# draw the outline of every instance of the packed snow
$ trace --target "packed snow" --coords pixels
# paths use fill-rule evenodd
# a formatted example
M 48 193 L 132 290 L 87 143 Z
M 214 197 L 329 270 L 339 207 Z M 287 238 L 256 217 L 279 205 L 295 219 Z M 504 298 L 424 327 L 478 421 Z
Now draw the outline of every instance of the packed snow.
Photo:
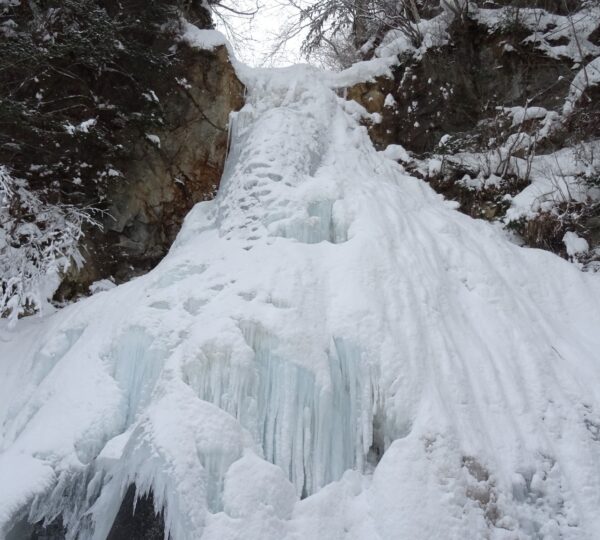
M 118 287 L 97 287 L 97 294 L 43 317 L 21 319 L 13 329 L 0 322 L 0 535 L 25 516 L 32 522 L 61 515 L 70 537 L 98 540 L 106 537 L 128 487 L 135 483 L 138 494 L 152 492 L 173 540 L 280 539 L 591 538 L 600 536 L 600 279 L 549 253 L 510 244 L 495 226 L 463 215 L 394 160 L 401 152 L 376 152 L 351 106 L 336 91 L 365 66 L 337 76 L 300 66 L 277 70 L 242 70 L 248 102 L 232 119 L 231 148 L 217 199 L 194 206 L 168 256 L 150 273 Z M 389 68 L 379 59 L 375 70 Z

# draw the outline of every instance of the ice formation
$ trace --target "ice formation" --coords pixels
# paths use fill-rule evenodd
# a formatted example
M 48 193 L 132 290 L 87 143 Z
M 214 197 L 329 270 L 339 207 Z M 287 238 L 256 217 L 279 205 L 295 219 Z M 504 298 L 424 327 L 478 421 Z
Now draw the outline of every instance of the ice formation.
M 222 539 L 589 538 L 600 536 L 600 280 L 547 252 L 516 247 L 493 225 L 464 216 L 384 153 L 376 153 L 350 107 L 335 92 L 349 76 L 324 75 L 308 67 L 244 72 L 248 102 L 233 120 L 231 151 L 217 199 L 195 206 L 167 257 L 151 273 L 40 318 L 22 319 L 13 330 L 0 326 L 0 534 L 6 535 L 17 519 L 50 520 L 61 514 L 70 538 L 102 540 L 107 536 L 127 488 L 134 483 L 139 494 L 151 491 L 173 540 Z

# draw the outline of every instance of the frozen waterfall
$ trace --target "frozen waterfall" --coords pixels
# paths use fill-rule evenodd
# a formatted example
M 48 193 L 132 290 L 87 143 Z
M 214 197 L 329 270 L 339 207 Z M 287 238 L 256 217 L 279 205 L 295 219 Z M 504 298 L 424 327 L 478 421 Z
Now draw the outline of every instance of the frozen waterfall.
M 335 93 L 349 74 L 336 76 L 301 66 L 287 69 L 242 72 L 248 90 L 247 105 L 233 118 L 231 150 L 218 196 L 193 208 L 168 256 L 149 274 L 40 318 L 22 319 L 13 330 L 0 325 L 0 536 L 7 536 L 17 522 L 62 519 L 69 538 L 105 540 L 130 485 L 140 494 L 151 492 L 172 540 L 247 539 L 546 538 L 595 538 L 600 530 L 600 280 L 549 253 L 514 246 L 493 225 L 461 215 L 430 188 L 373 148 L 356 110 Z

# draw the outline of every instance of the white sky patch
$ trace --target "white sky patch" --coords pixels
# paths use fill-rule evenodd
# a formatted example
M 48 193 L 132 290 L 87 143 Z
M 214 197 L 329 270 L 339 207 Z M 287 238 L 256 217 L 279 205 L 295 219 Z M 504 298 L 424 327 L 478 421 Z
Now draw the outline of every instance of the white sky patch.
M 250 0 L 241 0 L 236 3 L 236 10 L 251 12 L 258 10 L 254 16 L 240 16 L 226 11 L 222 11 L 223 20 L 218 15 L 214 17 L 217 29 L 224 33 L 231 42 L 238 59 L 252 67 L 281 67 L 306 62 L 300 53 L 304 32 L 279 45 L 280 35 L 295 18 L 297 11 L 283 0 L 263 0 L 258 4 Z

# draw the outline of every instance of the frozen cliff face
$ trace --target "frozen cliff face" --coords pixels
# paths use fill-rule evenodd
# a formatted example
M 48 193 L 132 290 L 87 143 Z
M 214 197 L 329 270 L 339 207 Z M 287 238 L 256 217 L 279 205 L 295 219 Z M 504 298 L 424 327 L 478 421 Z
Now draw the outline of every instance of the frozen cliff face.
M 102 539 L 107 537 L 129 486 L 135 484 L 138 495 L 150 493 L 172 539 L 393 538 L 589 538 L 600 532 L 600 395 L 599 332 L 600 281 L 548 253 L 513 246 L 492 225 L 460 215 L 422 182 L 405 174 L 397 163 L 374 150 L 366 133 L 333 90 L 337 79 L 300 66 L 291 70 L 243 72 L 249 100 L 234 120 L 230 154 L 218 197 L 194 206 L 168 256 L 149 274 L 42 318 L 22 320 L 13 331 L 0 329 L 0 530 L 6 535 L 24 516 L 32 523 L 61 516 L 69 538 Z

